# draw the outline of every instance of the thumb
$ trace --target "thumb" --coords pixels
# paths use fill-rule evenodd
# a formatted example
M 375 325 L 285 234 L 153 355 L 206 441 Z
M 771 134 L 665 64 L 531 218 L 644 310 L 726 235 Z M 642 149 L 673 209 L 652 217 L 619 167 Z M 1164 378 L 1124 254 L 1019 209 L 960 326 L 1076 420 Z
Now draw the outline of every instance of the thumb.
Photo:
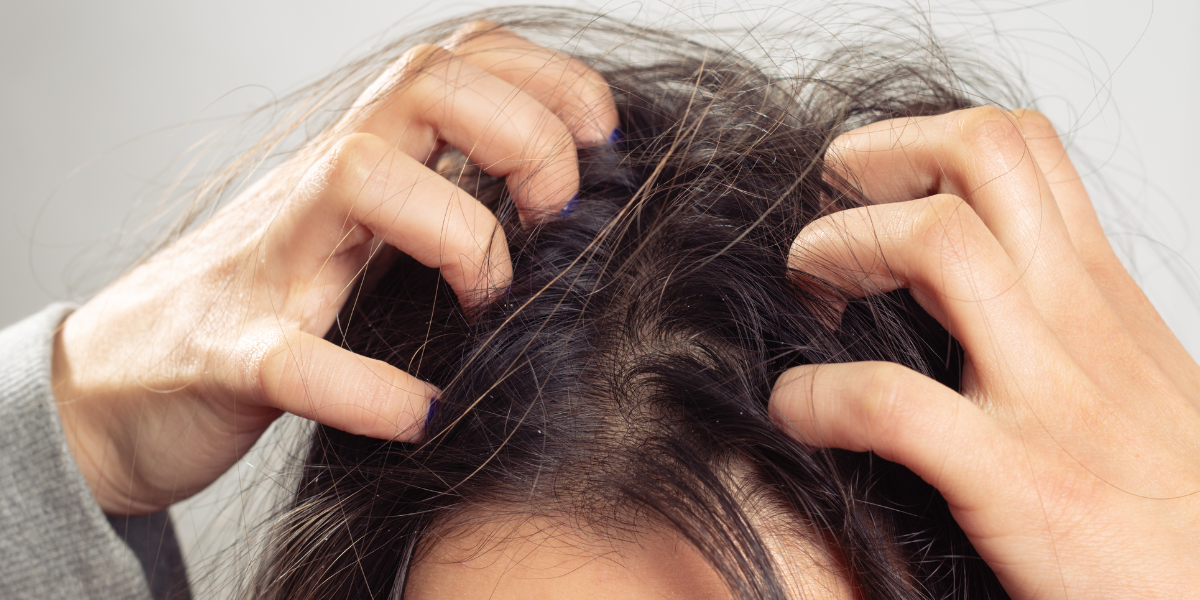
M 1009 492 L 1004 485 L 1012 482 L 996 475 L 1006 470 L 1005 458 L 1014 447 L 1007 433 L 975 404 L 949 388 L 908 368 L 890 362 L 864 362 L 799 366 L 784 373 L 777 382 L 770 398 L 770 414 L 782 429 L 798 441 L 816 447 L 832 447 L 861 452 L 871 451 L 887 460 L 904 465 L 940 491 L 953 507 L 964 510 L 983 508 Z

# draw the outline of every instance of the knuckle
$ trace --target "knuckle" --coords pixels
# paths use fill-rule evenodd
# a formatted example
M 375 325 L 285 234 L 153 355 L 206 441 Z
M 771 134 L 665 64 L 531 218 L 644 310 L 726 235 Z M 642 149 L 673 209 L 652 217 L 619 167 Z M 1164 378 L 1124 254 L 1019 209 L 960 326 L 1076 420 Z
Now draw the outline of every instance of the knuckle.
M 1016 131 L 1014 115 L 996 106 L 987 105 L 966 109 L 958 113 L 958 124 L 965 135 L 973 135 L 991 138 L 1004 138 L 1009 132 Z
M 962 134 L 961 138 L 969 155 L 985 157 L 998 157 L 1005 165 L 1013 166 L 1026 154 L 1025 138 L 1015 116 L 995 106 L 982 106 L 962 111 L 958 120 L 958 126 Z
M 436 44 L 428 43 L 423 43 L 414 46 L 405 52 L 402 56 L 402 60 L 408 64 L 417 63 L 426 60 L 434 59 L 448 54 L 447 50 L 443 47 Z
M 398 79 L 430 70 L 434 66 L 444 63 L 453 56 L 446 48 L 435 44 L 426 43 L 417 45 L 405 52 L 397 62 L 394 70 Z
M 452 33 L 447 38 L 444 45 L 449 48 L 458 48 L 470 45 L 470 43 L 480 38 L 493 34 L 502 33 L 504 29 L 492 21 L 485 19 L 474 19 L 460 26 Z
M 443 59 L 451 54 L 444 48 L 431 44 L 420 44 L 407 50 L 397 59 L 392 62 L 385 70 L 364 92 L 357 104 L 360 108 L 375 107 L 371 110 L 377 110 L 382 99 L 397 95 L 402 96 L 414 91 L 413 86 L 422 81 L 421 75 L 437 64 L 445 65 L 447 61 Z M 397 107 L 403 104 L 392 104 Z
M 1050 119 L 1040 112 L 1033 110 L 1020 109 L 1014 112 L 1026 140 L 1031 140 L 1044 144 L 1049 142 L 1049 146 L 1043 145 L 1043 151 L 1049 150 L 1053 152 L 1065 153 L 1065 148 L 1062 140 Z M 1053 169 L 1054 165 L 1058 160 L 1052 154 L 1045 157 L 1049 164 L 1041 164 L 1043 168 Z
M 912 238 L 918 241 L 924 251 L 940 258 L 943 267 L 965 260 L 976 243 L 979 230 L 982 223 L 972 207 L 960 197 L 948 194 L 940 194 L 931 197 L 921 204 L 912 220 Z
M 288 362 L 286 351 L 287 341 L 284 332 L 277 328 L 267 328 L 239 338 L 233 358 L 232 372 L 236 374 L 231 382 L 238 390 L 237 395 L 252 404 L 261 405 L 274 405 L 280 387 L 286 379 L 288 370 L 295 367 Z
M 929 197 L 919 202 L 910 221 L 910 225 L 913 239 L 926 240 L 942 238 L 952 226 L 949 216 L 964 208 L 971 208 L 960 198 L 950 194 L 938 194 Z
M 610 98 L 611 93 L 606 79 L 584 62 L 567 54 L 545 48 L 535 47 L 550 53 L 542 70 L 552 74 L 560 73 L 557 77 L 562 82 L 553 95 L 561 101 L 561 96 L 576 96 L 585 104 L 589 105 L 602 103 Z M 514 44 L 510 47 L 497 48 L 503 50 L 519 50 L 530 44 L 527 40 L 496 23 L 486 19 L 476 19 L 463 24 L 444 41 L 443 46 L 458 53 L 471 52 L 477 48 L 485 52 L 495 47 L 495 40 L 508 40 Z
M 1057 135 L 1053 125 L 1049 118 L 1039 111 L 1030 109 L 1019 109 L 1012 112 L 1013 115 L 1017 120 L 1027 135 L 1031 134 L 1040 136 L 1049 135 Z
M 328 189 L 336 194 L 343 192 L 358 190 L 369 175 L 373 171 L 388 148 L 388 144 L 375 135 L 359 132 L 341 138 L 335 142 L 326 156 L 321 169 L 322 178 Z

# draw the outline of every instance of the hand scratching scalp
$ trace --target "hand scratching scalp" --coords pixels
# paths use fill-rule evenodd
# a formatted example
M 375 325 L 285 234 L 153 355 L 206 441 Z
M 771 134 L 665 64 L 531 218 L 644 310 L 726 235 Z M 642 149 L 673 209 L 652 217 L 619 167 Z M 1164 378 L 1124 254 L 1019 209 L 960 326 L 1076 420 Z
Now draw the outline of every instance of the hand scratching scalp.
M 862 124 L 889 118 L 943 113 L 973 105 L 947 64 L 894 55 L 871 70 L 854 67 L 852 49 L 829 54 L 798 76 L 785 76 L 728 49 L 710 47 L 654 30 L 547 9 L 539 26 L 525 8 L 523 13 L 492 12 L 487 17 L 510 31 L 592 41 L 620 37 L 641 53 L 636 60 L 581 49 L 573 57 L 604 75 L 618 109 L 621 135 L 611 142 L 579 147 L 580 192 L 569 215 L 524 227 L 511 200 L 516 191 L 454 152 L 441 157 L 437 169 L 495 211 L 507 237 L 514 270 L 511 290 L 479 312 L 468 315 L 434 271 L 402 256 L 348 304 L 330 339 L 368 357 L 384 360 L 442 388 L 423 442 L 384 442 L 320 426 L 313 437 L 293 500 L 280 516 L 248 595 L 259 597 L 402 597 L 408 572 L 440 538 L 472 519 L 547 519 L 626 540 L 653 526 L 674 529 L 706 559 L 736 598 L 760 600 L 792 597 L 763 523 L 773 523 L 810 540 L 862 598 L 1007 597 L 931 488 L 902 468 L 868 455 L 801 447 L 773 424 L 766 407 L 775 380 L 785 369 L 807 363 L 891 360 L 956 387 L 961 356 L 954 342 L 901 291 L 850 303 L 840 321 L 829 284 L 788 271 L 789 247 L 804 225 L 835 211 L 863 206 L 867 199 L 823 161 L 832 138 Z M 476 22 L 456 44 L 487 33 Z

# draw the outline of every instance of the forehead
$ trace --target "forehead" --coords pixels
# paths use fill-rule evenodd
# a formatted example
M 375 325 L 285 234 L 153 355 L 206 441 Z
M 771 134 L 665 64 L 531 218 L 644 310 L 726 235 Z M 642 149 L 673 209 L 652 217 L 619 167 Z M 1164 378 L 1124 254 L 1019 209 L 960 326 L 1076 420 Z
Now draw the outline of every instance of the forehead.
M 626 539 L 615 539 L 544 519 L 528 518 L 517 520 L 508 518 L 474 525 L 433 540 L 410 569 L 404 599 L 411 600 L 457 599 L 462 600 L 618 600 L 736 600 L 715 570 L 694 547 L 673 530 L 662 528 L 648 529 Z M 787 539 L 776 537 L 765 540 L 777 556 L 791 598 L 844 599 L 854 598 L 850 587 L 827 559 L 804 540 L 793 536 Z

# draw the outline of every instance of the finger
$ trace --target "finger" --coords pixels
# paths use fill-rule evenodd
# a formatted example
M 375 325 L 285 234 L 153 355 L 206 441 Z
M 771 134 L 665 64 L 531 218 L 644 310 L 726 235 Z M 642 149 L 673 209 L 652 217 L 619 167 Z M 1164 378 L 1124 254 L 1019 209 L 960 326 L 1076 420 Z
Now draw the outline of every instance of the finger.
M 1083 183 L 1052 124 L 1047 117 L 1036 111 L 1028 110 L 1018 110 L 1011 113 L 1022 134 L 1031 158 L 1043 175 L 1046 183 L 1058 206 L 1070 238 L 1084 263 L 1090 268 L 1094 263 L 1106 261 L 1111 249 Z
M 1157 327 L 1165 328 L 1155 312 L 1153 319 L 1143 322 L 1147 311 L 1153 312 L 1140 289 L 1128 274 L 1114 252 L 1103 230 L 1085 187 L 1052 124 L 1044 115 L 1035 111 L 1019 110 L 1012 113 L 1023 133 L 1028 150 L 1060 208 L 1069 236 L 1085 267 L 1100 290 L 1120 316 L 1133 319 L 1139 326 L 1147 327 L 1156 334 L 1162 333 Z
M 1084 185 L 1052 123 L 1043 115 L 1035 111 L 1019 110 L 1013 113 L 1022 128 L 1031 156 L 1042 172 L 1059 206 L 1071 239 L 1087 271 L 1135 343 L 1147 352 L 1160 367 L 1161 372 L 1177 385 L 1195 392 L 1200 391 L 1200 374 L 1186 351 L 1120 261 L 1108 240 Z M 1093 331 L 1097 324 L 1093 321 L 1082 325 Z
M 965 199 L 988 227 L 1025 278 L 1030 296 L 1052 323 L 1085 315 L 1101 314 L 1108 310 L 1080 259 L 1049 184 L 1032 157 L 1019 119 L 995 107 L 981 107 L 932 117 L 898 119 L 871 124 L 848 133 L 834 141 L 829 160 L 834 169 L 859 184 L 869 199 L 881 203 L 905 201 L 934 194 L 953 194 Z
M 272 343 L 261 352 L 257 364 L 257 379 L 264 404 L 353 434 L 388 440 L 415 441 L 423 434 L 421 428 L 436 388 L 381 361 L 365 358 L 308 333 L 291 331 L 276 336 Z
M 1026 291 L 1020 275 L 1002 247 L 968 204 L 955 196 L 941 195 L 919 200 L 847 210 L 828 215 L 808 225 L 794 241 L 788 267 L 826 281 L 853 297 L 872 295 L 903 287 L 909 288 L 915 300 L 959 340 L 983 379 L 1036 375 L 1043 353 L 1058 347 L 1058 342 L 1042 321 Z
M 449 39 L 445 46 L 464 60 L 522 90 L 550 109 L 567 125 L 580 145 L 589 146 L 607 142 L 618 126 L 617 113 L 609 85 L 601 75 L 580 61 L 566 54 L 545 48 L 488 21 L 478 20 L 466 24 Z
M 354 134 L 343 139 L 309 171 L 299 188 L 301 192 L 271 233 L 273 260 L 298 262 L 295 257 L 309 255 L 309 262 L 328 269 L 340 252 L 353 252 L 375 236 L 427 266 L 437 268 L 465 306 L 478 306 L 511 282 L 512 266 L 503 232 L 494 214 L 470 195 L 408 155 L 402 153 L 383 140 L 368 134 Z
M 1013 445 L 1007 434 L 995 421 L 967 399 L 935 381 L 894 363 L 871 362 L 800 366 L 785 372 L 776 383 L 769 402 L 769 413 L 781 429 L 800 442 L 817 447 L 831 447 L 860 452 L 873 451 L 884 459 L 903 464 L 942 493 L 957 510 L 974 510 L 1011 492 L 1012 479 L 1003 475 L 1012 468 Z
M 412 49 L 365 94 L 359 105 L 371 107 L 371 115 L 356 130 L 377 135 L 424 163 L 443 139 L 492 176 L 504 177 L 524 222 L 537 222 L 556 215 L 578 191 L 579 177 L 575 145 L 570 130 L 552 111 L 525 92 L 437 46 L 425 45 Z

